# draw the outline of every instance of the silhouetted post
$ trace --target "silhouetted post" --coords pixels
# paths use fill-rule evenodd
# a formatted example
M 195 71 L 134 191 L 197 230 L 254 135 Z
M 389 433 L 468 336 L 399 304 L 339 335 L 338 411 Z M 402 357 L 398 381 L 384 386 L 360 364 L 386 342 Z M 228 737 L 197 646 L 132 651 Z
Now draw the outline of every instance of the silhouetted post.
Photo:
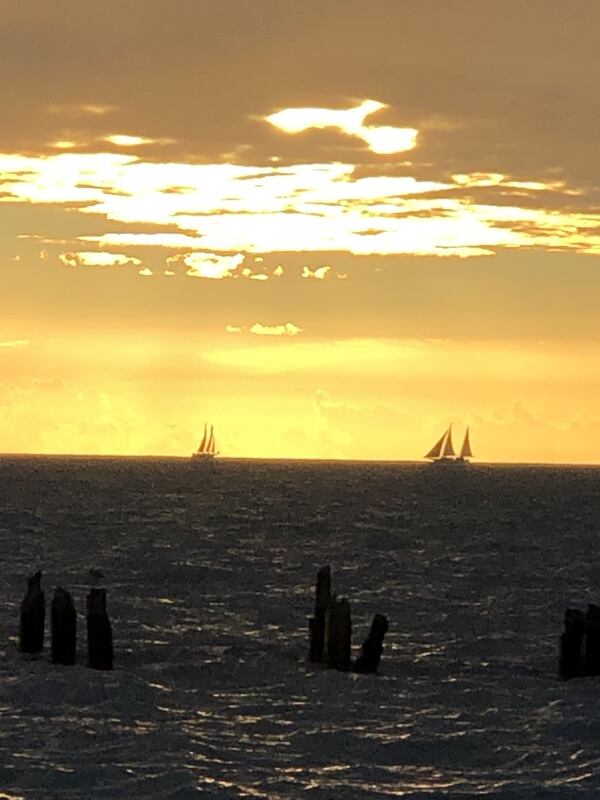
M 589 604 L 585 620 L 585 632 L 583 646 L 584 659 L 583 670 L 585 675 L 600 675 L 600 607 L 593 604 Z
M 325 621 L 327 609 L 331 599 L 331 585 L 330 566 L 328 565 L 319 570 L 317 575 L 315 608 L 314 617 L 309 619 L 310 642 L 310 652 L 309 657 L 311 662 L 324 662 L 325 634 Z
M 38 571 L 28 578 L 28 589 L 20 607 L 19 644 L 19 649 L 24 653 L 34 654 L 43 651 L 45 616 L 45 596 L 41 586 L 42 572 Z
M 585 629 L 585 619 L 583 613 L 576 609 L 567 609 L 565 613 L 565 629 L 561 637 L 560 646 L 559 671 L 561 678 L 568 679 L 580 676 L 584 673 L 583 650 L 583 644 Z
M 327 666 L 343 671 L 349 670 L 351 666 L 351 614 L 349 601 L 345 598 L 338 599 L 334 595 L 331 599 L 327 609 L 325 625 L 326 655 Z
M 92 588 L 87 597 L 87 633 L 88 655 L 88 666 L 95 669 L 108 670 L 113 669 L 113 654 L 112 631 L 106 608 L 106 589 Z
M 57 587 L 55 591 L 51 606 L 51 657 L 53 662 L 65 665 L 74 665 L 76 660 L 76 613 L 72 596 L 61 587 Z
M 388 622 L 386 616 L 379 614 L 375 614 L 369 634 L 362 647 L 361 653 L 357 659 L 354 666 L 354 670 L 359 673 L 374 673 L 377 671 L 383 649 L 383 640 L 388 628 Z

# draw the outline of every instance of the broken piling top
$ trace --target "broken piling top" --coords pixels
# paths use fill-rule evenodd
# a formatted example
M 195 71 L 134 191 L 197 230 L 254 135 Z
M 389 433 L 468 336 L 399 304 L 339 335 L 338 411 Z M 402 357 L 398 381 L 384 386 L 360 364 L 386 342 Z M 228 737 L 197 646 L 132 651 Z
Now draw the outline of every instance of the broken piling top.
M 378 613 L 374 616 L 371 628 L 369 638 L 381 639 L 381 641 L 387 632 L 389 627 L 387 618 L 383 615 Z
M 564 622 L 565 628 L 560 640 L 559 673 L 564 680 L 585 675 L 584 656 L 584 642 L 586 623 L 586 616 L 579 609 L 569 609 L 565 610 Z
M 375 614 L 368 636 L 362 646 L 361 653 L 357 659 L 354 666 L 355 671 L 363 674 L 376 672 L 378 667 L 383 649 L 383 640 L 388 630 L 388 622 L 386 616 L 379 614 Z
M 600 675 L 600 607 L 594 604 L 589 604 L 585 620 L 585 631 L 583 645 L 584 671 L 586 675 Z
M 92 588 L 89 593 L 86 600 L 87 612 L 88 614 L 93 613 L 106 613 L 106 589 L 102 588 Z
M 318 616 L 321 612 L 324 616 L 331 599 L 331 569 L 328 564 L 320 569 L 317 574 L 315 605 L 315 615 Z
M 41 652 L 43 648 L 45 617 L 45 596 L 41 586 L 42 572 L 38 571 L 27 579 L 28 588 L 20 606 L 19 641 L 19 648 L 22 652 L 31 654 Z
M 588 604 L 588 608 L 586 616 L 586 627 L 593 627 L 600 626 L 600 606 L 593 604 Z
M 58 585 L 55 589 L 54 595 L 52 600 L 51 609 L 52 613 L 63 614 L 67 614 L 71 616 L 75 615 L 75 611 L 74 602 L 71 594 Z
M 92 588 L 87 597 L 87 632 L 88 654 L 88 665 L 96 669 L 109 670 L 113 669 L 113 654 L 112 629 L 106 609 L 106 589 Z
M 76 658 L 76 611 L 71 594 L 60 587 L 56 587 L 51 606 L 51 655 L 52 661 L 65 665 L 74 665 Z
M 61 607 L 72 606 L 73 602 L 72 597 L 70 593 L 59 586 L 56 586 L 53 598 L 52 605 L 56 607 Z
M 27 580 L 28 586 L 28 590 L 27 594 L 33 593 L 37 593 L 42 592 L 41 586 L 42 572 L 38 570 L 33 575 L 29 576 Z

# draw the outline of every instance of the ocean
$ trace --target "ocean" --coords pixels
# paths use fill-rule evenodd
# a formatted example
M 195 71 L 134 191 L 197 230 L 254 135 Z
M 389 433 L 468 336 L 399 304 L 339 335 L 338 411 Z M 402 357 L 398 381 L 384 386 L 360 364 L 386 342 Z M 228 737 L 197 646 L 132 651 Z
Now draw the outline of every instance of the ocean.
M 0 457 L 0 798 L 106 800 L 110 798 L 313 798 L 319 800 L 386 798 L 597 798 L 600 794 L 600 677 L 563 681 L 557 678 L 558 644 L 565 609 L 600 601 L 600 468 L 480 465 L 451 469 L 419 464 L 218 460 L 213 466 L 195 467 L 185 459 Z M 351 600 L 355 656 L 377 611 L 388 616 L 389 626 L 378 676 L 323 670 L 307 663 L 307 619 L 313 613 L 316 571 L 330 563 L 334 592 Z M 92 568 L 104 572 L 114 636 L 115 670 L 101 673 L 85 666 L 85 601 Z M 78 612 L 78 663 L 70 668 L 51 664 L 48 652 L 49 604 L 57 584 L 73 593 Z M 18 611 L 29 574 L 42 569 L 48 610 L 46 649 L 39 658 L 17 652 Z

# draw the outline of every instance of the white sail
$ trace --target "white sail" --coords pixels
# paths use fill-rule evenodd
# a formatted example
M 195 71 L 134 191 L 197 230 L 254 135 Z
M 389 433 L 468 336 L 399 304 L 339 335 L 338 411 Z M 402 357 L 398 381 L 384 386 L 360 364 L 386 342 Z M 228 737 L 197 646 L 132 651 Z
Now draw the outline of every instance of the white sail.
M 455 454 L 453 447 L 451 435 L 452 431 L 452 426 L 450 425 L 447 432 L 447 438 L 446 438 L 442 452 L 442 458 L 449 457 L 453 457 Z
M 431 449 L 424 457 L 429 458 L 435 459 L 440 457 L 444 443 L 448 434 L 447 430 L 442 436 L 435 444 Z
M 463 443 L 460 451 L 459 458 L 463 459 L 465 458 L 472 457 L 472 453 L 470 445 L 469 434 L 469 428 L 467 427 Z

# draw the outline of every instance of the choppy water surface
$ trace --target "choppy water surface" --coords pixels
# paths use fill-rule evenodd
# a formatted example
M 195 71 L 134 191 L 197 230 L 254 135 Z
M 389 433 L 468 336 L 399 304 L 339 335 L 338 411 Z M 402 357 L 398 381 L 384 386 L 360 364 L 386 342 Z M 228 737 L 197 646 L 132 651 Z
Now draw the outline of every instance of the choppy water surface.
M 63 799 L 239 797 L 341 799 L 404 797 L 593 798 L 600 792 L 600 678 L 562 683 L 556 679 L 557 643 L 565 607 L 600 601 L 600 470 L 588 468 L 483 467 L 449 470 L 422 465 L 347 464 L 221 461 L 211 470 L 177 460 L 4 458 L 0 460 L 0 797 Z M 28 573 L 42 568 L 48 605 L 57 583 L 73 592 L 79 612 L 83 610 L 90 566 L 104 571 L 115 640 L 116 668 L 112 673 L 93 672 L 84 666 L 84 617 L 79 617 L 81 662 L 71 669 L 50 664 L 47 655 L 27 660 L 15 651 L 19 606 Z M 355 648 L 363 641 L 374 612 L 385 613 L 391 621 L 379 677 L 314 670 L 305 661 L 315 573 L 325 562 L 332 565 L 334 589 L 352 600 Z

